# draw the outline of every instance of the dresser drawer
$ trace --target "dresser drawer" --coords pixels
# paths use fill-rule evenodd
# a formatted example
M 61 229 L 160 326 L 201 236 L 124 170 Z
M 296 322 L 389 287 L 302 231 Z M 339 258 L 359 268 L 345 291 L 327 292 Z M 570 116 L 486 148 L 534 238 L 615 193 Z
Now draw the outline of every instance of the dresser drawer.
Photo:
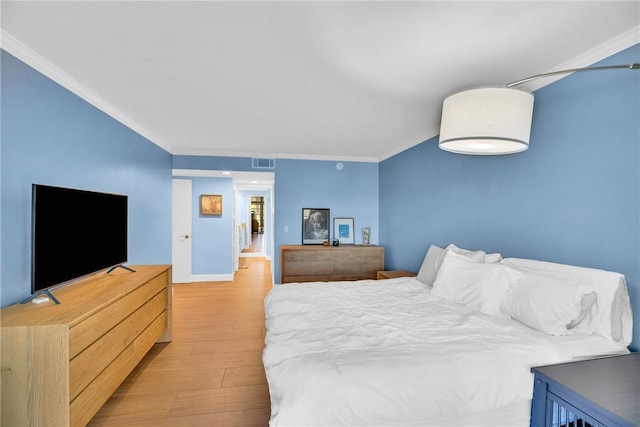
M 346 245 L 335 247 L 331 246 L 291 245 L 283 245 L 280 249 L 281 283 L 320 281 L 327 281 L 375 279 L 378 271 L 384 269 L 384 247 L 368 245 Z
M 284 263 L 286 270 L 286 274 L 291 276 L 300 275 L 332 274 L 334 261 L 332 254 L 316 250 L 309 250 L 311 251 L 288 252 L 284 252 Z
M 91 420 L 93 416 L 126 378 L 163 333 L 167 324 L 167 312 L 165 311 L 152 322 L 135 341 L 125 348 L 123 352 L 110 364 L 108 369 L 102 372 L 70 404 L 70 426 L 84 426 Z
M 120 299 L 72 327 L 69 332 L 69 339 L 70 346 L 69 351 L 71 360 L 100 337 L 106 333 L 159 292 L 167 287 L 167 273 L 165 272 L 129 293 L 125 295 Z
M 124 346 L 129 346 L 167 307 L 167 292 L 164 288 L 154 297 L 127 317 L 70 361 L 70 397 L 72 401 L 115 359 L 122 350 L 121 346 L 113 346 L 114 341 L 120 343 Z

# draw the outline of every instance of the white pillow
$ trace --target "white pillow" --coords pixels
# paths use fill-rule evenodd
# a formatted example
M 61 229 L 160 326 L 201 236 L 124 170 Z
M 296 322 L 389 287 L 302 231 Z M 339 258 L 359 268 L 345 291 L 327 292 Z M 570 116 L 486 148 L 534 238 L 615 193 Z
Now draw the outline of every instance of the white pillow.
M 427 252 L 416 278 L 420 282 L 428 286 L 432 286 L 442 262 L 446 254 L 446 250 L 434 245 L 431 245 Z
M 432 294 L 441 298 L 453 301 L 479 312 L 494 316 L 504 316 L 500 310 L 502 299 L 509 285 L 522 277 L 522 273 L 498 263 L 487 264 L 473 261 L 468 258 L 453 251 L 447 251 L 433 286 Z
M 593 333 L 595 326 L 593 319 L 597 312 L 597 293 L 594 291 L 583 296 L 581 303 L 581 311 L 578 317 L 570 322 L 567 326 L 568 331 L 572 333 L 589 335 Z
M 450 250 L 466 257 L 475 262 L 489 262 L 491 263 L 500 261 L 502 258 L 499 253 L 490 254 L 486 254 L 482 251 L 472 251 L 460 248 L 453 244 L 449 244 L 446 249 L 441 248 L 435 245 L 431 245 L 429 248 L 418 273 L 416 279 L 427 286 L 432 286 L 435 280 L 440 267 L 444 259 L 447 250 Z
M 484 262 L 485 258 L 485 252 L 481 250 L 473 251 L 457 247 L 455 244 L 449 244 L 446 248 L 446 250 L 452 251 L 458 254 L 466 257 L 476 262 Z
M 492 253 L 488 254 L 481 250 L 475 251 L 460 248 L 453 244 L 451 244 L 445 249 L 451 250 L 459 254 L 464 255 L 470 258 L 479 262 L 490 263 L 495 263 L 501 261 L 502 257 L 500 253 Z
M 569 328 L 578 331 L 585 319 L 590 315 L 596 301 L 596 295 L 592 288 L 580 283 L 543 275 L 527 274 L 507 290 L 502 303 L 502 312 L 516 320 L 538 331 L 551 335 L 566 335 Z M 581 332 L 590 334 L 588 325 L 583 325 Z
M 597 311 L 591 316 L 589 328 L 596 334 L 625 345 L 629 345 L 632 337 L 633 319 L 629 296 L 624 276 L 618 273 L 602 270 L 528 259 L 508 258 L 501 262 L 517 269 L 579 282 L 592 287 L 597 295 Z
M 496 263 L 501 261 L 502 259 L 502 257 L 500 253 L 488 253 L 490 254 L 485 254 L 485 258 L 484 262 L 487 263 Z

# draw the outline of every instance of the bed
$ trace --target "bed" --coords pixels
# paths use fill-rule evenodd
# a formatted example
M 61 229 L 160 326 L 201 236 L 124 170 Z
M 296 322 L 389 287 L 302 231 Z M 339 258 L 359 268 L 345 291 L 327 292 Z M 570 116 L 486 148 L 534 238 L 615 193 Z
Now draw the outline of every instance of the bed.
M 503 260 L 499 255 L 461 249 L 451 245 L 446 249 L 431 246 L 417 277 L 347 282 L 314 282 L 275 286 L 265 298 L 266 334 L 263 360 L 271 398 L 271 426 L 455 426 L 476 425 L 529 426 L 533 378 L 530 367 L 626 352 L 631 338 L 631 309 L 624 277 L 617 273 L 531 260 L 508 258 Z

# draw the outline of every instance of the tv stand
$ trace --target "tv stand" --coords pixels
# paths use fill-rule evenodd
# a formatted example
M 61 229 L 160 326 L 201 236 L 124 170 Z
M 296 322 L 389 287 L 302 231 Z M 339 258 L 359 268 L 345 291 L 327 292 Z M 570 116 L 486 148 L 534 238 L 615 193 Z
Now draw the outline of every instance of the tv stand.
M 41 426 L 74 427 L 85 426 L 156 343 L 171 341 L 172 315 L 171 265 L 136 265 L 134 274 L 119 269 L 108 275 L 103 272 L 55 290 L 56 296 L 65 304 L 14 304 L 1 310 L 0 343 L 0 426 Z
M 123 264 L 119 264 L 110 268 L 107 272 L 107 274 L 111 273 L 113 271 L 117 268 L 122 268 L 131 272 L 135 272 L 135 270 Z
M 48 289 L 41 291 L 34 294 L 28 298 L 22 301 L 21 304 L 25 304 L 29 302 L 42 295 L 46 296 L 52 301 L 56 304 L 60 304 L 60 301 L 51 293 L 51 289 Z

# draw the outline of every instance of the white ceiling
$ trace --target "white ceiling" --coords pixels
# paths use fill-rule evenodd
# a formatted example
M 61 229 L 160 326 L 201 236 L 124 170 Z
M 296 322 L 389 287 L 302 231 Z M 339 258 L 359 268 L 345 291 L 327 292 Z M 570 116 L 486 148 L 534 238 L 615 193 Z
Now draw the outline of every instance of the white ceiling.
M 640 1 L 621 2 L 603 1 L 504 2 L 384 1 L 327 2 L 217 1 L 72 1 L 16 2 L 2 1 L 2 47 L 173 154 L 270 157 L 366 161 L 380 161 L 438 134 L 441 101 L 447 94 L 466 87 L 507 83 L 531 75 L 562 68 L 586 66 L 640 41 Z M 532 90 L 550 81 L 536 81 Z

